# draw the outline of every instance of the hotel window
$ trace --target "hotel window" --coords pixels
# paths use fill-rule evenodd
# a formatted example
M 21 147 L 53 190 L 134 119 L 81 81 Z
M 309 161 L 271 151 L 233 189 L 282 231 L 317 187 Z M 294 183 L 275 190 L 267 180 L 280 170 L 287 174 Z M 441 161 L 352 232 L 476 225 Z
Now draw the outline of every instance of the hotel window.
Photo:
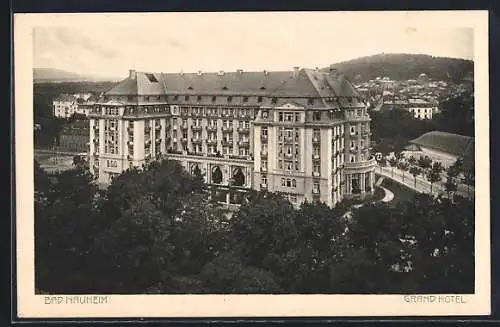
M 320 192 L 320 187 L 319 182 L 314 182 L 313 185 L 313 193 L 315 194 L 319 194 Z
M 265 137 L 269 136 L 268 135 L 268 132 L 267 127 L 263 127 L 261 130 L 261 135 Z
M 208 149 L 208 153 L 213 154 L 215 153 L 215 146 L 211 145 L 210 145 L 206 148 Z
M 286 187 L 291 187 L 292 186 L 291 179 L 286 179 Z
M 262 96 L 259 96 L 257 100 L 259 103 L 262 102 Z
M 281 112 L 279 112 L 279 121 L 282 122 L 283 120 L 283 113 Z
M 295 121 L 298 122 L 300 121 L 300 114 L 299 113 L 295 113 Z
M 293 120 L 293 113 L 285 113 L 285 121 L 290 122 Z
M 365 160 L 364 155 L 365 154 L 360 154 L 360 161 L 364 161 Z
M 267 176 L 266 174 L 262 174 L 261 177 L 261 181 L 263 185 L 267 185 Z
M 227 98 L 227 102 L 232 102 L 232 96 L 228 96 Z
M 261 165 L 263 168 L 267 168 L 267 164 L 268 164 L 267 160 L 263 160 L 261 161 Z
M 321 120 L 321 115 L 319 111 L 314 111 L 313 114 L 313 120 L 316 121 Z
M 279 132 L 279 139 L 278 137 L 279 141 L 282 141 L 283 137 L 283 129 L 280 129 Z
M 292 179 L 292 187 L 296 187 L 296 179 Z
M 177 101 L 178 99 L 178 95 L 176 95 L 173 97 L 174 101 Z
M 350 134 L 353 135 L 356 133 L 355 126 L 351 126 L 350 129 Z
M 188 138 L 188 133 L 187 132 L 183 132 L 183 138 L 186 139 Z
M 272 99 L 272 104 L 276 104 L 277 103 L 277 99 L 278 98 L 274 97 Z
M 319 164 L 315 164 L 314 166 L 313 164 L 313 171 L 314 173 L 318 173 L 319 175 L 320 170 L 320 166 Z
M 313 154 L 314 156 L 318 156 L 319 158 L 320 154 L 320 148 L 318 147 L 313 147 Z
M 351 155 L 350 158 L 350 162 L 353 163 L 355 162 L 355 155 Z
M 278 165 L 279 169 L 283 169 L 283 160 L 279 160 L 278 163 Z
M 290 140 L 292 139 L 293 135 L 293 130 L 291 129 L 287 129 L 285 130 L 286 136 L 286 138 Z
M 281 178 L 281 186 L 284 187 L 286 186 L 286 182 L 284 178 Z
M 262 111 L 262 118 L 266 119 L 267 117 L 268 119 L 268 112 L 269 111 L 266 110 Z
M 320 139 L 320 130 L 318 129 L 314 129 L 313 132 L 313 141 L 319 141 Z
M 292 170 L 292 162 L 287 161 L 286 166 L 288 171 Z
M 299 138 L 299 133 L 300 135 L 299 130 L 300 129 L 295 129 L 295 142 L 298 142 Z
M 300 169 L 300 165 L 298 160 L 296 160 L 295 163 L 295 168 L 298 172 Z
M 282 155 L 283 153 L 283 145 L 280 144 L 279 147 L 279 155 Z
M 353 141 L 351 141 L 351 148 L 350 146 L 351 150 L 353 150 L 355 149 L 355 142 Z
M 244 96 L 246 97 L 243 97 L 243 102 L 248 102 L 248 96 Z

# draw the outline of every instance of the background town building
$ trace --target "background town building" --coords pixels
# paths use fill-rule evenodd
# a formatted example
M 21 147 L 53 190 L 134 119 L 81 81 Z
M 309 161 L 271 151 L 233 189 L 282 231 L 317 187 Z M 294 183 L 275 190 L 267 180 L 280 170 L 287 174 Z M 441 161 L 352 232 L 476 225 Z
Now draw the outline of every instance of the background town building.
M 300 69 L 296 67 L 293 71 L 229 72 L 204 73 L 147 73 L 130 70 L 128 77 L 103 95 L 90 112 L 90 167 L 100 183 L 109 184 L 111 179 L 130 167 L 139 166 L 162 156 L 177 160 L 191 173 L 201 173 L 212 190 L 214 198 L 229 205 L 241 203 L 243 194 L 250 189 L 265 190 L 282 193 L 295 205 L 307 200 L 319 200 L 332 206 L 345 197 L 364 196 L 373 192 L 375 160 L 370 156 L 370 119 L 366 111 L 366 105 L 349 81 L 332 67 L 327 73 L 316 69 Z

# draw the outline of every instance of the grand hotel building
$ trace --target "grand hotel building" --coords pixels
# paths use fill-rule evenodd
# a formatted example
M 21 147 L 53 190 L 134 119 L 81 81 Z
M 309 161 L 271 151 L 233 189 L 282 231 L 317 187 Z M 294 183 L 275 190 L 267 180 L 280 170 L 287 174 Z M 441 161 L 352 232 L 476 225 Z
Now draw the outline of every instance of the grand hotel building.
M 89 161 L 92 172 L 100 183 L 109 184 L 112 178 L 132 166 L 139 166 L 161 156 L 177 160 L 191 173 L 202 173 L 217 199 L 229 205 L 241 203 L 243 193 L 249 189 L 265 190 L 284 193 L 296 206 L 305 200 L 318 200 L 332 206 L 345 197 L 362 196 L 373 192 L 375 161 L 370 154 L 370 120 L 364 103 L 349 81 L 332 67 L 329 71 L 295 68 L 291 71 L 231 72 L 199 73 L 147 73 L 130 70 L 128 77 L 103 94 L 90 113 L 90 146 Z

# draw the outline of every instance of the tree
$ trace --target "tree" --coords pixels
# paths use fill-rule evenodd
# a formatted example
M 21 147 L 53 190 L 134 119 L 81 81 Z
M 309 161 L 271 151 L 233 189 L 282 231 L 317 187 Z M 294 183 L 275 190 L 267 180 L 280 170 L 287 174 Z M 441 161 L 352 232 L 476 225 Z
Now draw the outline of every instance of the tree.
M 442 165 L 438 162 L 434 162 L 431 168 L 428 172 L 426 176 L 431 185 L 430 186 L 430 193 L 432 193 L 433 184 L 441 180 Z
M 296 213 L 291 203 L 278 194 L 263 192 L 251 194 L 247 203 L 243 204 L 230 220 L 232 247 L 237 251 L 244 264 L 272 271 L 277 278 L 280 285 L 287 288 L 293 280 L 293 270 L 290 265 L 294 260 L 293 252 L 298 233 L 294 222 Z
M 422 169 L 421 168 L 416 166 L 411 166 L 409 172 L 413 175 L 414 179 L 414 187 L 416 190 L 416 180 L 417 176 L 418 176 L 422 173 Z
M 475 169 L 474 165 L 470 165 L 469 167 L 464 170 L 464 176 L 463 180 L 464 182 L 467 186 L 467 193 L 469 197 L 470 195 L 470 188 L 471 184 L 473 186 L 475 182 Z
M 400 163 L 399 161 L 398 168 L 402 171 L 403 183 L 404 181 L 404 174 L 406 170 L 407 172 L 409 168 L 409 164 L 407 162 L 403 161 L 401 161 Z
M 429 169 L 432 165 L 432 159 L 431 159 L 427 156 L 420 156 L 418 161 L 418 165 L 424 170 L 425 170 Z
M 417 161 L 415 157 L 411 156 L 408 158 L 408 163 L 412 166 L 414 166 L 415 165 Z
M 391 175 L 392 173 L 392 177 L 394 177 L 394 167 L 396 167 L 398 163 L 398 160 L 394 157 L 393 157 L 389 159 L 389 163 L 392 168 Z

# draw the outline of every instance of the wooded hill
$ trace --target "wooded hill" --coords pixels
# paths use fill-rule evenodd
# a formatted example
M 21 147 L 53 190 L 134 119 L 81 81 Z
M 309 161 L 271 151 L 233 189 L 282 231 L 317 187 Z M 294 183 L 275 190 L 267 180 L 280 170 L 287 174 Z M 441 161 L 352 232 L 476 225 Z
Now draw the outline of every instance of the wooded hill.
M 420 54 L 381 54 L 363 57 L 334 64 L 338 71 L 345 75 L 352 81 L 366 81 L 380 77 L 388 77 L 394 80 L 401 80 L 416 79 L 421 73 L 425 73 L 428 77 L 432 79 L 458 82 L 465 78 L 472 76 L 474 69 L 474 62 L 470 60 L 452 58 L 438 57 Z M 327 66 L 325 70 L 330 69 Z

